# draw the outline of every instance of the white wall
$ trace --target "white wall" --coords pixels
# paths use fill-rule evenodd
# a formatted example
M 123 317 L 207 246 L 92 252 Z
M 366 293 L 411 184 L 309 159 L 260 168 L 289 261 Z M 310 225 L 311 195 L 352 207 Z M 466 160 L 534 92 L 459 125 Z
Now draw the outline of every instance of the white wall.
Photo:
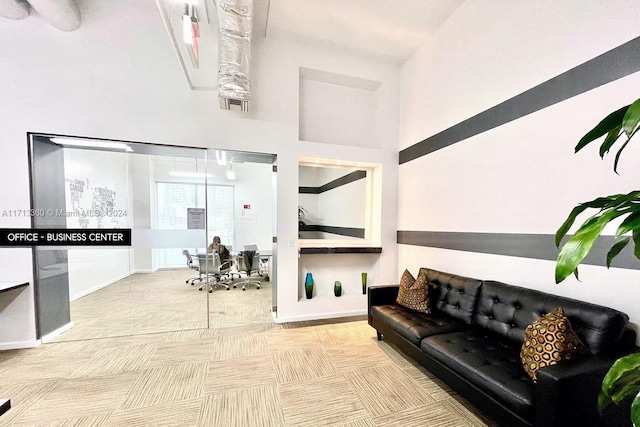
M 127 169 L 127 155 L 123 153 L 64 148 L 66 212 L 73 212 L 74 206 L 81 212 L 94 208 L 94 193 L 97 188 L 105 188 L 115 192 L 115 210 L 126 210 L 129 215 L 129 191 Z M 69 282 L 69 298 L 73 301 L 124 278 L 130 274 L 129 248 L 112 249 L 83 247 L 68 250 Z M 86 217 L 89 223 L 84 225 L 89 228 L 130 228 L 129 216 L 100 215 Z M 74 205 L 71 198 L 70 181 L 78 179 L 86 183 L 79 203 Z M 67 221 L 67 228 L 81 228 L 85 218 L 68 216 Z
M 282 320 L 307 312 L 298 302 L 297 215 L 298 159 L 305 155 L 384 164 L 383 192 L 394 195 L 396 189 L 397 115 L 399 88 L 397 67 L 321 46 L 314 46 L 290 39 L 274 38 L 255 42 L 252 56 L 253 94 L 250 114 L 219 110 L 216 97 L 210 92 L 189 91 L 180 70 L 154 2 L 142 1 L 124 3 L 101 0 L 82 5 L 83 26 L 71 34 L 55 30 L 36 15 L 21 21 L 1 20 L 0 25 L 0 58 L 0 92 L 7 101 L 0 105 L 4 125 L 0 129 L 0 147 L 3 153 L 0 163 L 0 209 L 27 209 L 29 202 L 26 132 L 31 131 L 137 141 L 275 153 L 278 157 L 277 200 L 278 263 L 278 315 Z M 318 69 L 383 82 L 377 92 L 383 101 L 375 109 L 376 136 L 382 148 L 354 147 L 298 141 L 298 98 L 300 66 Z M 394 200 L 383 208 L 383 253 L 379 277 L 391 281 L 396 274 L 395 230 L 396 205 Z M 6 277 L 32 280 L 29 249 L 0 249 L 0 270 L 7 271 Z M 29 218 L 0 218 L 0 227 L 30 227 Z M 26 324 L 22 334 L 24 341 L 35 340 L 35 324 Z M 33 313 L 33 290 L 29 287 L 26 296 L 30 318 Z
M 375 125 L 374 119 L 375 115 L 376 97 L 375 91 L 322 82 L 301 78 L 300 85 L 300 140 L 359 146 L 370 146 L 371 142 L 376 140 L 374 131 Z
M 639 97 L 640 74 L 636 73 L 399 166 L 398 230 L 553 234 L 576 204 L 603 195 L 637 190 L 640 172 L 636 166 L 640 146 L 629 147 L 621 159 L 618 177 L 612 171 L 612 155 L 601 162 L 595 146 L 573 155 L 574 144 L 592 127 L 608 113 Z M 640 3 L 636 1 L 525 2 L 493 1 L 465 2 L 425 45 L 402 67 L 401 78 L 400 150 L 405 148 L 479 113 L 592 58 L 639 36 Z M 639 271 L 591 266 L 580 266 L 582 283 L 571 277 L 561 284 L 554 285 L 554 261 L 547 261 L 400 245 L 398 276 L 405 267 L 416 273 L 421 265 L 479 278 L 498 280 L 614 307 L 629 314 L 633 322 L 640 322 L 640 307 L 637 302 Z
M 366 178 L 355 181 L 318 194 L 299 194 L 299 205 L 304 207 L 309 214 L 305 214 L 307 222 L 311 224 L 346 227 L 366 228 L 366 220 L 367 194 L 368 188 Z M 355 169 L 348 168 L 314 167 L 300 166 L 300 186 L 309 187 L 320 187 L 354 171 Z M 341 238 L 333 235 L 329 238 Z
M 320 224 L 334 226 L 358 228 L 366 228 L 367 186 L 366 177 L 318 194 L 318 215 L 320 219 Z M 340 169 L 322 168 L 319 172 L 320 185 L 323 185 L 348 174 L 352 170 Z

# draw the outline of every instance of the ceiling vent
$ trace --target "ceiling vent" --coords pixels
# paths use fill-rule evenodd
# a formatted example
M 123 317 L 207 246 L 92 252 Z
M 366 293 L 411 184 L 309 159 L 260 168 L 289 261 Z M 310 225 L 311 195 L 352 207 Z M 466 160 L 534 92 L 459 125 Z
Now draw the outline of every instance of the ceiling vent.
M 243 113 L 248 111 L 251 95 L 249 75 L 253 7 L 253 0 L 217 0 L 217 9 L 219 24 L 219 63 L 217 92 L 221 109 L 230 109 L 232 105 L 239 105 Z

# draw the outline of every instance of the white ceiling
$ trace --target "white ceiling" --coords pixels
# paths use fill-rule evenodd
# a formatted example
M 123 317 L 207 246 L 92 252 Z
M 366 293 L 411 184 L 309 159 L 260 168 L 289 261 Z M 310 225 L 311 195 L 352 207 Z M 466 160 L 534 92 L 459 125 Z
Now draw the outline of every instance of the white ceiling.
M 334 45 L 366 55 L 374 56 L 400 63 L 407 59 L 451 16 L 464 0 L 254 0 L 257 9 L 264 10 L 264 3 L 268 4 L 268 21 L 266 25 L 266 36 L 277 34 L 286 34 L 311 40 L 320 41 Z M 256 31 L 261 23 L 256 19 Z
M 320 43 L 355 54 L 401 64 L 413 54 L 454 13 L 465 0 L 254 0 L 253 35 L 254 40 L 276 36 L 289 37 L 312 43 Z M 217 85 L 217 50 L 218 26 L 215 0 L 159 0 L 160 11 L 164 11 L 169 34 L 173 39 L 190 84 L 193 89 L 214 91 Z M 185 2 L 197 5 L 200 21 L 200 68 L 192 67 L 182 39 L 182 18 Z

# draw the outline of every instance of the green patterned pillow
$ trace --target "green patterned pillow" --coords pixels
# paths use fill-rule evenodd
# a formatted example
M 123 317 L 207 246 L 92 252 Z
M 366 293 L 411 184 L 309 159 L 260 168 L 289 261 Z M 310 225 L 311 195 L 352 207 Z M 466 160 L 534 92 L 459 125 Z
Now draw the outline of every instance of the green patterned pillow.
M 563 360 L 568 360 L 578 354 L 588 351 L 573 329 L 568 318 L 560 306 L 526 327 L 524 340 L 520 355 L 522 364 L 525 370 L 535 383 L 537 380 L 537 370 L 546 366 L 554 365 Z
M 425 274 L 420 274 L 417 281 L 408 270 L 405 270 L 401 278 L 398 295 L 396 302 L 401 305 L 414 310 L 426 313 L 430 313 L 429 306 L 429 301 L 428 286 Z

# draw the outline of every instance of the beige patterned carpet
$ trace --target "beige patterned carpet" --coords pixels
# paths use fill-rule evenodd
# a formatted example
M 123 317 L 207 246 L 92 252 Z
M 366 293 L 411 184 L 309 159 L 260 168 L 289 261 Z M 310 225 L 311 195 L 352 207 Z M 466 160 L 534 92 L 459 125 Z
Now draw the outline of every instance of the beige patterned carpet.
M 492 424 L 475 413 L 467 403 L 424 370 L 386 343 L 377 341 L 375 332 L 364 320 L 356 319 L 340 323 L 316 322 L 276 325 L 269 314 L 271 288 L 217 291 L 212 294 L 212 328 L 150 333 L 130 336 L 82 339 L 46 344 L 33 349 L 0 352 L 0 397 L 11 398 L 12 409 L 0 418 L 0 426 L 295 426 L 388 427 L 427 426 L 484 426 Z M 147 299 L 132 312 L 131 331 L 191 324 L 191 313 L 163 314 L 152 318 L 145 310 Z M 204 293 L 185 284 L 184 279 L 176 286 L 186 288 L 190 296 L 204 300 Z M 77 328 L 109 334 L 116 332 L 106 326 L 86 328 L 80 323 Z M 247 306 L 246 319 L 242 320 L 241 304 Z M 92 325 L 89 310 L 81 310 Z M 202 302 L 190 303 L 200 311 Z

